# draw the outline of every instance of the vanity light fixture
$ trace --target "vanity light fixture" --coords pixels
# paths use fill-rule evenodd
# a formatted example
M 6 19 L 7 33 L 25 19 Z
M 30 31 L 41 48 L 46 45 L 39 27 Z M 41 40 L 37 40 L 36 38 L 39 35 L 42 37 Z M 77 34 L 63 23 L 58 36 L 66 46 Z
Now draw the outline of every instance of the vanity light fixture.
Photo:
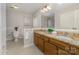
M 14 5 L 12 6 L 10 7 L 12 8 L 17 9 L 20 8 L 15 5 Z
M 51 8 L 50 6 L 46 6 L 40 10 L 42 11 L 41 12 L 45 13 L 46 12 L 52 9 Z
M 50 6 L 46 6 L 48 7 L 46 8 L 50 10 L 52 8 Z
M 47 8 L 43 8 L 43 9 L 46 13 L 48 10 Z

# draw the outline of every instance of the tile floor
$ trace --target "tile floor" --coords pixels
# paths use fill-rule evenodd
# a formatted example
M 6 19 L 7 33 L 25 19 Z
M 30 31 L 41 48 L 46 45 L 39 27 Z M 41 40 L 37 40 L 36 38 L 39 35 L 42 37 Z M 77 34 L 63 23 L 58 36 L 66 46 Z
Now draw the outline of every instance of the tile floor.
M 34 45 L 24 48 L 23 44 L 23 40 L 21 39 L 20 38 L 18 42 L 11 41 L 13 40 L 8 40 L 7 42 L 6 55 L 43 55 L 43 53 L 35 46 Z

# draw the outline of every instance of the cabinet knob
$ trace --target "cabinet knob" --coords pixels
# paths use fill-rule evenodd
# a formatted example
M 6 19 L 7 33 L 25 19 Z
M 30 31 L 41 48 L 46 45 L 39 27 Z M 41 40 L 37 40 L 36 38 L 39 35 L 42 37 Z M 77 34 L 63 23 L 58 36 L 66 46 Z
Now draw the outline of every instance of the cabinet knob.
M 65 50 L 69 50 L 70 48 L 69 47 L 65 47 Z
M 76 52 L 76 48 L 72 47 L 71 46 L 71 51 L 69 51 L 73 54 L 77 53 Z

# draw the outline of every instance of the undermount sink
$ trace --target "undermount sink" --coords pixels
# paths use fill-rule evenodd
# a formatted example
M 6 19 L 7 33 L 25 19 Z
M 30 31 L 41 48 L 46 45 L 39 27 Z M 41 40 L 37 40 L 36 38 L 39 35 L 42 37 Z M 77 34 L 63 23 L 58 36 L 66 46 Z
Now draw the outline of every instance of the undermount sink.
M 72 38 L 64 36 L 56 36 L 56 38 L 63 40 L 74 40 Z
M 76 40 L 69 37 L 63 36 L 56 36 L 57 39 L 58 37 L 58 39 L 66 42 L 70 42 L 72 44 L 79 45 L 79 40 Z

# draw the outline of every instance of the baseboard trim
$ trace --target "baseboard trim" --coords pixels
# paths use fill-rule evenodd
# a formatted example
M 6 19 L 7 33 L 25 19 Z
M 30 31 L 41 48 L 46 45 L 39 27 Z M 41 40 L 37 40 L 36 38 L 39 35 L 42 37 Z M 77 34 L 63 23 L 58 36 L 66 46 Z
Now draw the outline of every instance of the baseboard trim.
M 0 55 L 4 54 L 3 53 L 2 49 L 0 47 Z
M 20 39 L 25 39 L 23 37 L 19 37 L 21 38 L 17 38 Z M 8 39 L 5 40 L 14 40 L 12 39 L 6 38 Z

